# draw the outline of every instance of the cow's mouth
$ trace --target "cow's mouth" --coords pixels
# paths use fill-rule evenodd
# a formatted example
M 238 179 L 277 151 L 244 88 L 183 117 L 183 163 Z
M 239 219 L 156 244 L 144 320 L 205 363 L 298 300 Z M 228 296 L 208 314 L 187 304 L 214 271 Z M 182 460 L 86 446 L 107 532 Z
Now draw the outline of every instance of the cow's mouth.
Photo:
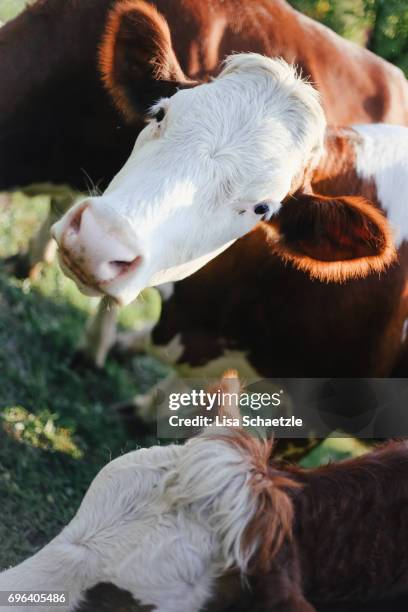
M 91 274 L 84 270 L 82 265 L 81 265 L 70 257 L 63 247 L 60 247 L 58 251 L 59 264 L 65 275 L 75 282 L 82 293 L 91 297 L 98 297 L 107 296 L 119 305 L 122 305 L 121 297 L 114 294 L 109 291 L 109 287 L 114 283 L 121 280 L 125 276 L 134 271 L 143 263 L 143 256 L 137 256 L 131 261 L 113 261 L 109 263 L 115 268 L 116 274 L 112 279 L 104 280 L 98 280 Z
M 92 297 L 102 296 L 104 292 L 97 281 L 88 275 L 74 262 L 70 259 L 64 250 L 60 248 L 58 251 L 58 257 L 60 266 L 64 274 L 76 283 L 82 292 Z

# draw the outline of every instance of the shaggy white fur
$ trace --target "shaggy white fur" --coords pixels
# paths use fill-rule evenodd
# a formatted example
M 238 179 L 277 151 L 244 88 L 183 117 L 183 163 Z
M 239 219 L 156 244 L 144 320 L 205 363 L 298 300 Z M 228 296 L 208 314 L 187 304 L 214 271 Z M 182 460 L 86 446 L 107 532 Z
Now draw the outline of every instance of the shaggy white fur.
M 243 553 L 242 536 L 256 509 L 256 501 L 249 487 L 251 459 L 235 447 L 213 436 L 210 430 L 181 446 L 157 447 L 135 451 L 115 460 L 102 469 L 91 485 L 75 517 L 57 537 L 33 557 L 0 575 L 0 590 L 63 590 L 69 592 L 69 606 L 60 610 L 73 610 L 87 589 L 101 581 L 108 581 L 131 592 L 135 599 L 161 612 L 192 612 L 200 610 L 211 595 L 214 579 L 229 567 L 236 566 L 245 571 L 251 552 Z M 55 609 L 35 606 L 31 607 L 15 607 L 16 612 Z

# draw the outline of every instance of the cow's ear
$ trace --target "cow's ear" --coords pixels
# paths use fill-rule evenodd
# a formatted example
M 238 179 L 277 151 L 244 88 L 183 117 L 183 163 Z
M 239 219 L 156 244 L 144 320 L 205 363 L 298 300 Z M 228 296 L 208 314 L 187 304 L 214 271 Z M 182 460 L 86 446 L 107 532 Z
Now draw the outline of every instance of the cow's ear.
M 124 2 L 118 2 L 109 15 L 105 31 L 99 52 L 99 65 L 103 80 L 117 107 L 129 120 L 136 119 L 145 114 L 150 107 L 161 98 L 171 96 L 181 87 L 191 86 L 193 83 L 184 75 L 173 49 L 168 25 L 164 17 L 151 5 L 141 0 L 129 0 Z
M 396 252 L 391 229 L 385 217 L 371 202 L 359 197 L 338 197 L 334 198 L 310 194 L 297 193 L 283 204 L 279 212 L 271 221 L 277 231 L 278 239 L 275 245 L 275 250 L 284 260 L 292 262 L 296 267 L 323 281 L 332 282 L 342 282 L 352 278 L 362 278 L 374 272 L 381 272 L 395 260 Z

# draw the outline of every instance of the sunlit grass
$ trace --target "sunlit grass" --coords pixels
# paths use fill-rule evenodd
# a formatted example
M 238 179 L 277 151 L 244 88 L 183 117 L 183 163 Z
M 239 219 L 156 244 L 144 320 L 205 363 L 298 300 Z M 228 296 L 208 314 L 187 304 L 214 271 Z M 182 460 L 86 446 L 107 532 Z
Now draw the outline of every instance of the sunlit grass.
M 0 194 L 0 257 L 4 257 L 27 249 L 29 240 L 35 231 L 39 228 L 49 209 L 49 196 L 42 195 L 32 198 L 25 197 L 22 193 L 17 192 L 13 194 Z
M 75 459 L 79 459 L 83 457 L 83 453 L 73 439 L 73 431 L 65 427 L 57 426 L 58 416 L 47 411 L 43 410 L 36 414 L 31 413 L 21 406 L 5 407 L 0 417 L 3 421 L 4 430 L 17 441 L 38 448 L 45 450 L 51 450 L 67 454 Z

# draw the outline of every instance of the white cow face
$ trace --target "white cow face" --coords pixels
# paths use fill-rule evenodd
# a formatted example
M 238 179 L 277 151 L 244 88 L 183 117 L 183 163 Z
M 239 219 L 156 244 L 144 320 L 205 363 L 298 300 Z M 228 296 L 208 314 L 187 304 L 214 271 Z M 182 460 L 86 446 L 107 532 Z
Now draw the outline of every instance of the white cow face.
M 320 157 L 324 135 L 325 121 L 316 90 L 298 76 L 293 68 L 281 60 L 274 60 L 255 54 L 239 54 L 230 57 L 219 77 L 212 82 L 181 90 L 170 98 L 162 99 L 153 107 L 148 125 L 140 134 L 128 160 L 101 197 L 88 198 L 78 203 L 54 226 L 53 233 L 59 245 L 61 265 L 85 292 L 110 295 L 121 304 L 129 303 L 146 287 L 179 280 L 191 274 L 229 246 L 235 240 L 253 229 L 261 219 L 268 218 L 279 209 L 281 201 L 290 191 L 294 180 L 305 168 Z

